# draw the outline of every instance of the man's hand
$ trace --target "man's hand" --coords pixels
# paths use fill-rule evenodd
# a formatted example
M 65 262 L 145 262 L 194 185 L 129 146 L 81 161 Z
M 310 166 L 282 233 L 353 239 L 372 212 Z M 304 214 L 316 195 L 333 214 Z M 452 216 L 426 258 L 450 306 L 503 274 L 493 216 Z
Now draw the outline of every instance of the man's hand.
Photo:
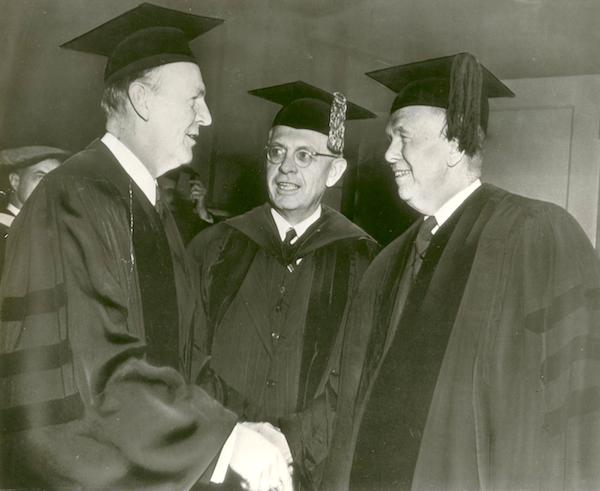
M 287 459 L 281 452 L 277 446 L 270 442 L 268 438 L 255 431 L 248 423 L 238 424 L 234 448 L 230 463 L 231 469 L 237 473 L 244 481 L 243 486 L 252 491 L 266 491 L 270 490 L 287 491 L 293 491 L 292 479 Z M 276 432 L 276 428 L 270 427 Z
M 287 441 L 284 435 L 279 428 L 276 427 L 267 422 L 243 422 L 242 425 L 259 433 L 263 436 L 270 442 L 277 447 L 289 466 L 291 466 L 293 461 L 292 455 Z
M 208 191 L 207 189 L 201 181 L 197 179 L 193 179 L 195 180 L 190 180 L 191 187 L 190 188 L 190 198 L 194 203 L 194 210 L 197 215 L 203 220 L 209 223 L 213 223 L 214 219 L 206 207 L 206 199 Z
M 202 181 L 196 179 L 194 180 L 190 180 L 190 196 L 193 201 L 199 201 L 203 203 L 205 199 L 207 194 L 207 190 Z

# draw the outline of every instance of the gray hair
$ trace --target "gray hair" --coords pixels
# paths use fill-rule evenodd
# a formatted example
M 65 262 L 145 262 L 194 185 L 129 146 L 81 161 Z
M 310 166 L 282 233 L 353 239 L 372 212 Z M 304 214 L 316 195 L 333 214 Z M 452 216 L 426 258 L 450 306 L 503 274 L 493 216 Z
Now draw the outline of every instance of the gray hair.
M 158 90 L 159 84 L 159 73 L 161 66 L 143 70 L 118 79 L 105 87 L 102 96 L 100 104 L 107 118 L 108 119 L 125 114 L 126 109 L 129 102 L 129 88 L 132 83 L 136 82 L 141 83 L 148 87 L 154 91 Z

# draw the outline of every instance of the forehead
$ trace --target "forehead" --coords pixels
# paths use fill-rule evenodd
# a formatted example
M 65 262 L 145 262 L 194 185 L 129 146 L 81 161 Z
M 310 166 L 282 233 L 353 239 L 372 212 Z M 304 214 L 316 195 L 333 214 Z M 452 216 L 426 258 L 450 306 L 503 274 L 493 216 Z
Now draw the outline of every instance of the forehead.
M 307 146 L 311 146 L 317 149 L 327 148 L 326 147 L 328 137 L 323 134 L 313 130 L 292 128 L 288 126 L 278 125 L 271 129 L 271 142 L 276 142 L 296 147 Z
M 387 130 L 390 131 L 396 128 L 400 127 L 407 130 L 419 130 L 434 129 L 438 130 L 444 126 L 446 121 L 445 117 L 446 113 L 444 109 L 430 106 L 408 106 L 399 109 L 392 113 L 388 122 Z
M 187 62 L 176 62 L 160 66 L 156 70 L 156 74 L 157 78 L 160 83 L 160 87 L 169 90 L 177 91 L 182 90 L 200 91 L 205 89 L 205 87 L 200 69 L 195 63 Z

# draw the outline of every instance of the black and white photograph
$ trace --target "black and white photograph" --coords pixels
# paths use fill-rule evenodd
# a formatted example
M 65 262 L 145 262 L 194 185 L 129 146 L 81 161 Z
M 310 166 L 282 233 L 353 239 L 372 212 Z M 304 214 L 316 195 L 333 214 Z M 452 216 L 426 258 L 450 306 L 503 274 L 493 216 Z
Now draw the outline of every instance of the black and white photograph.
M 0 490 L 300 491 L 591 491 L 600 489 L 600 28 L 599 0 L 0 0 Z

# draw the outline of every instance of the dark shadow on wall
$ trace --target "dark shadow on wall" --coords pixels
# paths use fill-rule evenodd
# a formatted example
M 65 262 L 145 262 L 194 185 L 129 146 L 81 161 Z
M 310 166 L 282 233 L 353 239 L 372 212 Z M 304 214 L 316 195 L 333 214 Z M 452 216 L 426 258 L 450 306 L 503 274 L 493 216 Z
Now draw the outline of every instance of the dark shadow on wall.
M 360 226 L 371 235 L 384 247 L 406 230 L 419 215 L 398 197 L 396 185 L 390 168 L 382 164 L 380 160 L 366 162 L 361 162 L 359 175 L 356 182 L 354 222 Z
M 245 155 L 218 156 L 210 165 L 208 207 L 226 216 L 238 215 L 266 202 L 268 198 L 265 181 L 264 168 L 262 159 Z

